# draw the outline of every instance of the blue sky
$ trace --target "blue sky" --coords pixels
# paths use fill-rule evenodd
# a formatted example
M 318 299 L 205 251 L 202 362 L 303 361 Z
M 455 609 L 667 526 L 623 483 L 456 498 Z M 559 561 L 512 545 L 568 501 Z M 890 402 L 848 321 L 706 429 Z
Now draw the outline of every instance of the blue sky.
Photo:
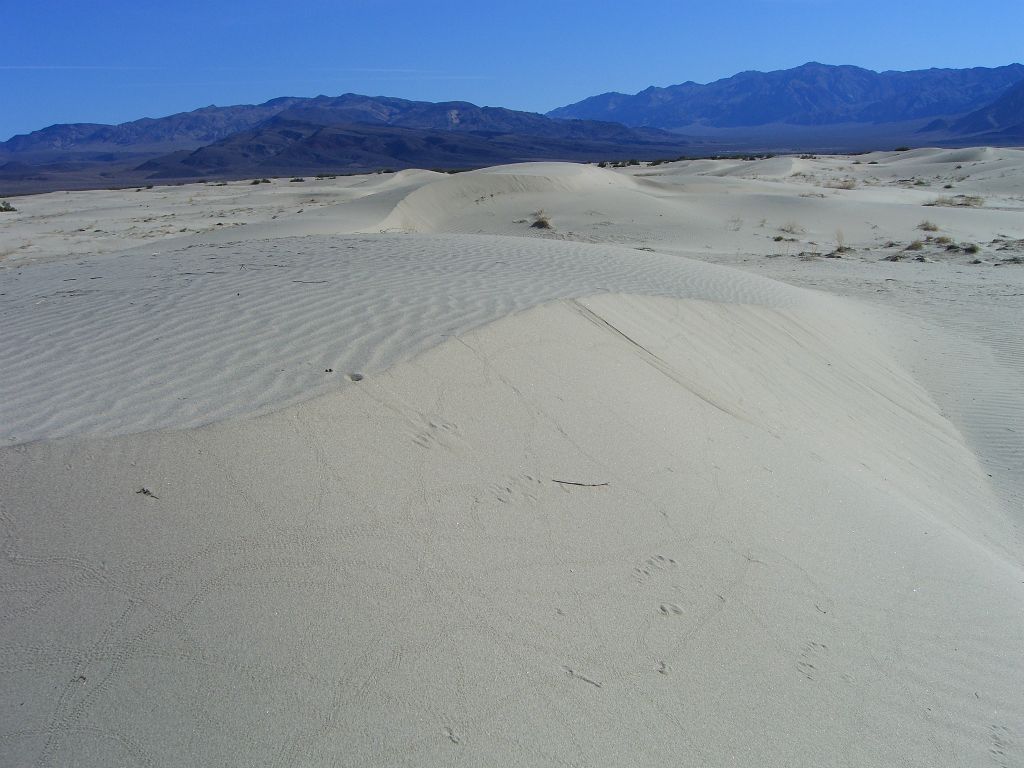
M 691 80 L 705 82 L 750 69 L 783 69 L 811 61 L 862 66 L 876 70 L 1004 65 L 1024 58 L 1019 30 L 1024 29 L 1024 3 L 1020 0 L 933 1 L 899 0 L 761 0 L 590 2 L 520 0 L 516 3 L 409 0 L 246 0 L 168 1 L 164 0 L 35 0 L 7 3 L 0 13 L 0 140 L 58 122 L 120 122 L 146 116 L 155 117 L 211 104 L 258 103 L 277 96 L 358 93 L 430 100 L 462 100 L 541 112 L 608 90 L 633 91 Z

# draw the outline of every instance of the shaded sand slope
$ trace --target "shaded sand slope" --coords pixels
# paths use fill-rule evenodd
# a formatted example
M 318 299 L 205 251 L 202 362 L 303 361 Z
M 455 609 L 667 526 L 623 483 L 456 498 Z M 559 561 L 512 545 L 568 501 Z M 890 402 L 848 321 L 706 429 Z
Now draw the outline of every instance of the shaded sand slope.
M 614 295 L 556 301 L 479 328 L 345 389 L 271 414 L 187 430 L 25 444 L 0 451 L 0 645 L 3 649 L 0 765 L 535 765 L 1012 766 L 1024 761 L 1024 694 L 1017 670 L 1024 627 L 1020 554 L 1003 548 L 1005 525 L 976 461 L 921 387 L 902 371 L 854 310 L 833 299 L 805 299 L 775 306 Z

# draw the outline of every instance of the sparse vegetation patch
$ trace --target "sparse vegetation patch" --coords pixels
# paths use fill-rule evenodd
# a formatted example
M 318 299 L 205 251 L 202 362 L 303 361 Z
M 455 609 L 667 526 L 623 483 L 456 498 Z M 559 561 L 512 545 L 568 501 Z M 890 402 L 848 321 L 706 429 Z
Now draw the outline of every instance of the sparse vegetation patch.
M 531 214 L 533 218 L 531 225 L 530 223 L 531 228 L 543 229 L 548 230 L 553 229 L 549 216 L 542 210 L 537 210 Z
M 926 206 L 943 207 L 982 207 L 984 204 L 984 200 L 981 196 L 967 195 L 957 195 L 955 196 L 942 196 L 929 203 L 925 203 Z

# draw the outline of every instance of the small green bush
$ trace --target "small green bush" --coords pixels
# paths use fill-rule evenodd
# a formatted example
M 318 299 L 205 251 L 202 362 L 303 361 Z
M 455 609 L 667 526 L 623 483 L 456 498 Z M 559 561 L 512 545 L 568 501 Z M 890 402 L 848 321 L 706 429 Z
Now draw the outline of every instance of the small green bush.
M 0 201 L 0 212 L 16 212 L 17 209 L 13 206 L 7 201 Z

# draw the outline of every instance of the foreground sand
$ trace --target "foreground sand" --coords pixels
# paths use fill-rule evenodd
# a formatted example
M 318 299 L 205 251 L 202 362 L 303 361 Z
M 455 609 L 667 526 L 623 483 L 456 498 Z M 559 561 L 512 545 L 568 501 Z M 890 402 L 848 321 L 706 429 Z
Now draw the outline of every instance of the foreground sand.
M 619 171 L 557 164 L 511 166 L 451 177 L 423 172 L 311 182 L 301 214 L 285 206 L 298 183 L 46 195 L 16 200 L 18 218 L 0 221 L 0 312 L 3 316 L 0 478 L 0 765 L 19 765 L 770 765 L 1016 765 L 1024 761 L 1024 539 L 1021 532 L 1024 349 L 1014 323 L 1024 300 L 1024 268 L 1011 263 L 1024 236 L 1024 151 L 927 151 L 856 158 L 683 163 Z M 202 220 L 223 203 L 246 211 L 246 223 L 194 232 L 143 231 L 144 205 Z M 91 248 L 78 239 L 82 209 L 120 210 Z M 924 206 L 939 196 L 915 180 L 981 199 L 981 206 Z M 554 229 L 528 226 L 543 207 Z

